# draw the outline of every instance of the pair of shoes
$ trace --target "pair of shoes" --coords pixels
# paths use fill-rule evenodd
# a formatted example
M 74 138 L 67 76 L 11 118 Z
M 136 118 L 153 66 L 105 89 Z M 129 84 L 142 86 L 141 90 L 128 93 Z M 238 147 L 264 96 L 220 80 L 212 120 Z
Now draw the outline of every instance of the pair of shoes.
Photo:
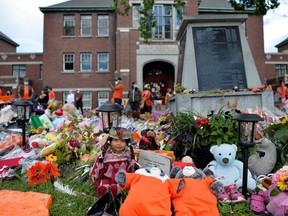
M 97 197 L 99 198 L 103 196 L 107 191 L 107 188 L 104 186 L 102 185 L 98 187 L 97 190 Z
M 227 186 L 224 188 L 226 193 L 227 193 L 230 198 L 231 202 L 240 202 L 244 200 L 245 200 L 245 196 L 238 191 L 235 184 L 230 184 L 232 185 Z
M 253 212 L 258 213 L 267 213 L 266 207 L 264 201 L 265 201 L 263 197 L 259 195 L 255 194 L 252 194 L 250 198 L 250 208 Z
M 225 203 L 230 203 L 231 201 L 229 195 L 224 191 L 221 193 L 216 195 L 217 200 L 222 202 Z

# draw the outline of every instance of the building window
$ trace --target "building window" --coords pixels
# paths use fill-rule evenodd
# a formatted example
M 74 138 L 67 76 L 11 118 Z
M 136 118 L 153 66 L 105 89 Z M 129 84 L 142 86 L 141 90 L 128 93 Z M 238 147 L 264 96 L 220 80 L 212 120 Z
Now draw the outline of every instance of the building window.
M 98 105 L 99 106 L 100 106 L 106 102 L 109 101 L 109 91 L 99 91 L 98 94 L 98 99 L 97 97 Z
M 63 71 L 74 71 L 74 54 L 69 53 L 65 53 L 64 55 L 63 53 Z
M 80 56 L 80 70 L 83 71 L 92 71 L 92 54 L 90 53 L 81 53 Z
M 24 78 L 26 75 L 26 65 L 13 65 L 12 68 L 13 71 L 12 72 L 14 77 L 19 77 Z
M 276 78 L 284 77 L 287 73 L 287 65 L 285 64 L 277 64 L 275 65 L 276 73 Z
M 75 34 L 75 16 L 73 15 L 64 15 L 63 20 L 63 35 L 68 36 L 74 36 Z
M 83 92 L 83 96 L 82 100 L 83 104 L 83 109 L 86 109 L 91 110 L 92 108 L 92 92 Z
M 41 63 L 40 68 L 39 75 L 39 79 L 42 80 L 43 78 L 43 65 Z
M 179 28 L 181 24 L 183 19 L 184 9 L 181 5 L 180 7 L 176 8 L 176 29 L 180 29 Z
M 107 53 L 98 53 L 97 56 L 97 63 L 98 61 L 97 70 L 100 71 L 109 71 L 109 54 Z
M 139 11 L 140 7 L 140 4 L 133 4 L 132 7 L 132 24 L 134 28 L 139 28 L 140 24 L 140 15 Z
M 98 36 L 109 36 L 109 16 L 107 15 L 99 15 L 98 18 Z
M 91 36 L 92 34 L 92 16 L 90 15 L 81 15 L 81 36 Z
M 172 5 L 154 5 L 153 11 L 156 23 L 156 27 L 152 27 L 152 39 L 172 39 Z

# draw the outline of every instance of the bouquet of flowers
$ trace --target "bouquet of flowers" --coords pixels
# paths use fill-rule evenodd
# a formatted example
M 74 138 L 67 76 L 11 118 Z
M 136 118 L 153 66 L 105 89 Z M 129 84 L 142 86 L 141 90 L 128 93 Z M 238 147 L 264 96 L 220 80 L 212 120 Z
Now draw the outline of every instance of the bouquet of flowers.
M 273 173 L 272 180 L 272 184 L 274 184 L 278 186 L 272 190 L 271 193 L 272 196 L 276 195 L 281 192 L 288 192 L 288 165 L 284 166 L 274 174 Z

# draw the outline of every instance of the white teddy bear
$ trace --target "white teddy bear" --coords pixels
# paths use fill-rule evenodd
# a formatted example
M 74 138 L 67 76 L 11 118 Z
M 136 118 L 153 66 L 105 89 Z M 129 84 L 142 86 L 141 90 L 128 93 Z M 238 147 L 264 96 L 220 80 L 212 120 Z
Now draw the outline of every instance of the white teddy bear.
M 211 170 L 214 174 L 215 175 L 215 179 L 221 182 L 224 186 L 228 186 L 234 184 L 236 184 L 237 189 L 238 188 L 242 186 L 243 170 L 243 163 L 235 158 L 237 150 L 237 146 L 234 144 L 222 144 L 218 146 L 217 145 L 210 147 L 210 151 L 213 155 L 215 159 L 215 160 L 212 161 L 205 167 Z M 254 190 L 256 187 L 256 182 L 252 177 L 251 173 L 248 169 L 247 182 L 247 188 Z

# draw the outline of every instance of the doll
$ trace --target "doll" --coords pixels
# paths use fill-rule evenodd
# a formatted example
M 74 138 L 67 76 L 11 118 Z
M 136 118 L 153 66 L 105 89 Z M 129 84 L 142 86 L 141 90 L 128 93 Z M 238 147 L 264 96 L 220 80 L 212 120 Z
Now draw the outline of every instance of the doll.
M 97 192 L 97 196 L 100 197 L 108 191 L 110 191 L 113 196 L 116 196 L 120 191 L 117 186 L 115 182 L 115 176 L 117 172 L 135 172 L 135 164 L 133 147 L 130 143 L 131 133 L 125 128 L 118 127 L 110 129 L 109 134 L 107 141 L 104 145 L 101 153 L 96 160 L 91 171 L 92 183 L 96 188 Z

